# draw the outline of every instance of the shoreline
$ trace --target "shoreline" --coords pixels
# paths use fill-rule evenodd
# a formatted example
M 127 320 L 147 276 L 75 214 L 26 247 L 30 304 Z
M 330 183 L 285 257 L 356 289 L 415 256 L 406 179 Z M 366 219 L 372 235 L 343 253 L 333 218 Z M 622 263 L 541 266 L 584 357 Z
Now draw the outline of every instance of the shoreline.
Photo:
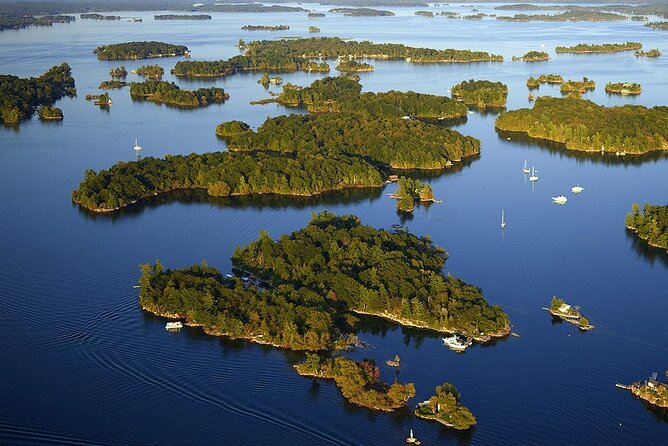
M 641 236 L 640 235 L 637 228 L 627 225 L 625 225 L 626 228 L 634 233 L 634 235 L 638 237 L 641 241 L 642 240 L 648 245 L 654 248 L 666 250 L 667 253 L 668 251 L 668 246 L 663 246 L 657 245 L 649 241 L 649 239 Z

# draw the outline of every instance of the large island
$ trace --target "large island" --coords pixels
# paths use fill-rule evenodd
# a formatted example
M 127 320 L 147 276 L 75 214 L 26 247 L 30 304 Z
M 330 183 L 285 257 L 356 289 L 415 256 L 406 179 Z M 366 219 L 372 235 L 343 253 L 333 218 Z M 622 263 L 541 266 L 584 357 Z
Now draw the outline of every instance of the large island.
M 631 213 L 626 216 L 625 224 L 628 229 L 636 233 L 638 237 L 646 241 L 648 245 L 668 250 L 668 205 L 651 205 L 646 203 L 641 211 L 639 203 L 633 203 Z
M 138 41 L 134 42 L 128 42 L 101 46 L 95 49 L 94 52 L 100 60 L 128 60 L 154 58 L 175 56 L 179 56 L 188 54 L 188 49 L 186 46 L 154 41 Z

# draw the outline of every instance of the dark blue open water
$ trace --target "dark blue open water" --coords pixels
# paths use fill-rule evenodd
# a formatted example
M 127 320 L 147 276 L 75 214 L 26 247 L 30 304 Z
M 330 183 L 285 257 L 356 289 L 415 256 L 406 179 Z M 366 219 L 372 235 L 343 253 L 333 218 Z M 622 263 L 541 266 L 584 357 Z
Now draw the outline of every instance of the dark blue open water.
M 118 63 L 97 61 L 91 50 L 101 44 L 131 40 L 161 40 L 188 45 L 195 59 L 227 58 L 237 53 L 236 40 L 308 35 L 308 24 L 320 26 L 323 35 L 442 48 L 482 49 L 505 55 L 506 63 L 425 66 L 375 61 L 376 72 L 361 74 L 365 91 L 397 89 L 443 94 L 455 83 L 471 78 L 499 80 L 509 85 L 509 108 L 528 106 L 526 78 L 543 73 L 558 73 L 569 79 L 587 76 L 597 81 L 597 90 L 584 96 L 602 104 L 668 105 L 668 57 L 637 59 L 630 53 L 588 56 L 560 55 L 545 63 L 510 62 L 510 56 L 577 43 L 635 40 L 668 54 L 668 34 L 644 28 L 641 23 L 504 23 L 493 20 L 469 21 L 413 17 L 414 9 L 395 9 L 398 17 L 366 19 L 334 16 L 309 21 L 304 14 L 217 14 L 208 22 L 155 22 L 151 13 L 122 14 L 144 17 L 143 23 L 78 21 L 73 24 L 0 33 L 0 72 L 29 77 L 66 60 L 73 68 L 80 96 L 58 102 L 66 117 L 62 123 L 23 122 L 19 129 L 0 129 L 0 436 L 2 444 L 402 444 L 411 427 L 425 445 L 608 444 L 667 444 L 668 416 L 614 387 L 615 382 L 627 383 L 668 368 L 668 256 L 645 246 L 626 233 L 623 222 L 632 202 L 666 203 L 668 196 L 668 156 L 634 159 L 585 156 L 498 136 L 493 128 L 495 115 L 472 114 L 458 130 L 482 139 L 482 156 L 429 181 L 442 204 L 418 208 L 406 225 L 417 234 L 429 234 L 451 254 L 445 270 L 482 287 L 489 302 L 502 304 L 520 337 L 472 348 L 461 356 L 442 347 L 440 337 L 374 322 L 358 335 L 376 347 L 351 354 L 384 360 L 398 353 L 403 360 L 398 379 L 415 382 L 419 402 L 444 380 L 455 384 L 479 421 L 472 431 L 461 434 L 413 417 L 410 408 L 387 415 L 348 405 L 332 383 L 301 378 L 290 367 L 303 356 L 267 347 L 209 337 L 194 328 L 167 334 L 162 320 L 143 314 L 137 303 L 138 264 L 159 258 L 171 268 L 206 260 L 226 271 L 233 248 L 254 239 L 262 227 L 275 236 L 301 228 L 319 210 L 358 214 L 366 224 L 387 228 L 400 221 L 386 190 L 340 193 L 313 199 L 273 199 L 219 200 L 192 193 L 173 194 L 110 216 L 85 214 L 69 201 L 86 168 L 100 169 L 134 157 L 132 143 L 138 137 L 146 156 L 225 149 L 213 134 L 216 123 L 237 118 L 257 127 L 267 117 L 292 112 L 276 105 L 252 106 L 247 102 L 267 96 L 254 74 L 241 74 L 214 81 L 177 81 L 181 86 L 220 85 L 232 96 L 226 104 L 187 111 L 131 100 L 126 89 L 109 91 L 115 104 L 106 112 L 84 100 Z M 554 323 L 542 309 L 555 293 L 580 306 L 597 329 L 584 335 L 571 325 Z M 602 87 L 609 81 L 641 82 L 644 93 L 636 98 L 606 96 Z M 289 24 L 293 29 L 279 33 L 240 31 L 242 24 Z M 525 158 L 540 171 L 541 180 L 532 187 L 520 171 Z M 318 76 L 293 72 L 283 79 L 304 86 Z M 570 199 L 566 206 L 553 205 L 549 197 L 562 193 Z M 587 187 L 579 197 L 569 192 L 575 182 Z M 503 234 L 498 227 L 502 207 L 508 224 Z M 169 70 L 177 59 L 152 60 Z M 396 372 L 383 366 L 382 377 L 392 381 Z M 147 62 L 125 61 L 128 71 Z M 541 86 L 540 94 L 558 94 L 558 90 Z M 436 10 L 470 11 L 454 5 Z

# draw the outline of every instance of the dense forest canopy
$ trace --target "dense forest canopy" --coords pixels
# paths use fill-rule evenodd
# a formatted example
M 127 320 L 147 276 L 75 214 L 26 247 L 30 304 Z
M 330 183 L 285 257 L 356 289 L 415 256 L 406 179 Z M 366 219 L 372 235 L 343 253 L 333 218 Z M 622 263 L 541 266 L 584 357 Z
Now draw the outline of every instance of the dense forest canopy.
M 466 117 L 466 107 L 447 97 L 411 92 L 404 92 L 392 91 L 381 93 L 361 92 L 362 87 L 357 81 L 344 77 L 339 76 L 315 80 L 309 87 L 296 87 L 290 84 L 285 85 L 277 98 L 276 102 L 289 106 L 305 108 L 312 112 L 341 112 L 372 116 L 388 116 L 401 117 L 406 116 L 424 118 L 445 118 L 450 119 Z
M 628 41 L 624 43 L 596 44 L 578 44 L 570 47 L 558 46 L 554 49 L 558 53 L 597 53 L 618 52 L 623 51 L 638 50 L 642 48 L 642 43 Z
M 476 107 L 480 109 L 484 109 L 488 107 L 499 108 L 505 107 L 507 98 L 508 90 L 507 86 L 500 82 L 494 82 L 486 80 L 471 80 L 464 81 L 452 87 L 451 91 L 452 97 L 461 101 L 467 105 Z
M 328 11 L 331 13 L 336 13 L 343 14 L 344 16 L 367 17 L 388 16 L 392 16 L 396 15 L 392 12 L 387 10 L 380 10 L 368 8 L 335 8 Z
M 57 100 L 65 96 L 72 96 L 76 94 L 75 82 L 71 75 L 71 69 L 68 64 L 64 63 L 59 66 L 54 66 L 38 77 L 25 78 L 9 75 L 0 75 L 0 119 L 6 123 L 17 123 L 21 120 L 31 117 L 37 107 L 41 105 L 51 105 Z
M 8 29 L 19 29 L 34 26 L 51 26 L 55 23 L 68 23 L 76 20 L 75 16 L 67 16 L 63 15 L 35 17 L 27 16 L 17 16 L 0 14 L 0 31 Z
M 155 41 L 135 41 L 101 46 L 95 49 L 94 52 L 100 60 L 126 60 L 185 55 L 188 51 L 188 47 L 181 45 L 177 45 Z
M 626 217 L 626 226 L 637 234 L 642 239 L 652 246 L 659 247 L 668 250 L 668 205 L 651 205 L 646 203 L 641 211 L 639 203 L 633 203 L 631 212 Z
M 503 113 L 497 118 L 496 127 L 501 130 L 526 133 L 530 138 L 545 139 L 565 144 L 566 149 L 586 151 L 625 152 L 629 154 L 640 154 L 655 150 L 668 150 L 668 107 L 658 106 L 652 108 L 636 105 L 627 105 L 615 107 L 604 107 L 584 99 L 539 97 L 536 101 L 533 109 L 519 109 Z
M 350 72 L 365 72 L 372 71 L 375 69 L 371 64 L 363 62 L 359 62 L 352 59 L 346 60 L 341 60 L 338 64 L 335 69 L 339 71 Z
M 141 66 L 136 69 L 136 75 L 152 78 L 161 78 L 164 74 L 164 69 L 162 66 L 155 64 L 151 65 L 145 65 Z
M 221 103 L 227 100 L 230 96 L 222 88 L 216 87 L 202 88 L 195 90 L 188 90 L 182 89 L 173 83 L 156 80 L 147 80 L 143 82 L 130 82 L 130 94 L 135 97 L 143 97 L 154 102 L 162 103 L 182 107 L 203 107 L 215 103 Z
M 574 22 L 585 21 L 591 22 L 596 21 L 613 21 L 628 20 L 628 16 L 608 12 L 581 10 L 571 10 L 556 14 L 516 14 L 513 16 L 497 16 L 497 20 L 511 22 L 527 22 L 531 21 L 558 22 L 570 21 Z

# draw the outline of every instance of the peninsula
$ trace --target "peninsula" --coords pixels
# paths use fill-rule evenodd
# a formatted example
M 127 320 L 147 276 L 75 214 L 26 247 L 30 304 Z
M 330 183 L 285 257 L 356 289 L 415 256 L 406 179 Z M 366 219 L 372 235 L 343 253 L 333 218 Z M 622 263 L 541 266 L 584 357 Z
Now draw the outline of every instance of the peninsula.
M 147 80 L 143 82 L 130 82 L 130 95 L 136 98 L 140 97 L 154 102 L 181 107 L 204 107 L 213 103 L 223 103 L 230 97 L 223 89 L 218 87 L 202 88 L 195 90 L 185 90 L 172 83 L 156 80 Z
M 436 394 L 425 401 L 419 404 L 414 413 L 417 417 L 436 421 L 447 427 L 459 430 L 465 430 L 470 428 L 476 424 L 476 420 L 471 411 L 460 403 L 460 394 L 454 385 L 447 383 L 436 387 Z
M 668 250 L 668 205 L 651 205 L 646 203 L 641 211 L 639 203 L 633 203 L 631 212 L 626 216 L 625 223 L 627 228 L 636 233 L 638 237 L 645 241 L 648 245 Z
M 637 105 L 628 105 L 613 107 L 604 107 L 585 99 L 538 97 L 532 109 L 525 108 L 504 112 L 496 120 L 496 128 L 500 130 L 524 133 L 530 138 L 547 140 L 561 143 L 569 150 L 610 153 L 623 152 L 630 154 L 641 154 L 657 150 L 668 150 L 668 108 L 659 106 L 651 108 Z
M 462 102 L 467 105 L 483 110 L 487 108 L 503 108 L 506 104 L 508 89 L 506 85 L 500 82 L 494 82 L 486 80 L 471 80 L 464 81 L 452 87 L 451 92 L 452 97 Z
M 0 120 L 5 123 L 17 123 L 32 116 L 38 106 L 50 106 L 57 100 L 65 96 L 76 96 L 75 82 L 71 75 L 71 69 L 68 64 L 64 63 L 59 66 L 54 66 L 38 77 L 22 78 L 10 75 L 0 75 Z
M 181 45 L 175 45 L 162 42 L 152 41 L 138 41 L 134 42 L 130 42 L 101 46 L 95 49 L 94 52 L 100 60 L 129 60 L 177 56 L 188 55 L 188 47 Z
M 573 53 L 577 54 L 596 53 L 606 53 L 626 51 L 639 50 L 643 47 L 641 43 L 628 41 L 624 43 L 598 44 L 580 44 L 569 47 L 559 46 L 554 49 L 558 53 Z

